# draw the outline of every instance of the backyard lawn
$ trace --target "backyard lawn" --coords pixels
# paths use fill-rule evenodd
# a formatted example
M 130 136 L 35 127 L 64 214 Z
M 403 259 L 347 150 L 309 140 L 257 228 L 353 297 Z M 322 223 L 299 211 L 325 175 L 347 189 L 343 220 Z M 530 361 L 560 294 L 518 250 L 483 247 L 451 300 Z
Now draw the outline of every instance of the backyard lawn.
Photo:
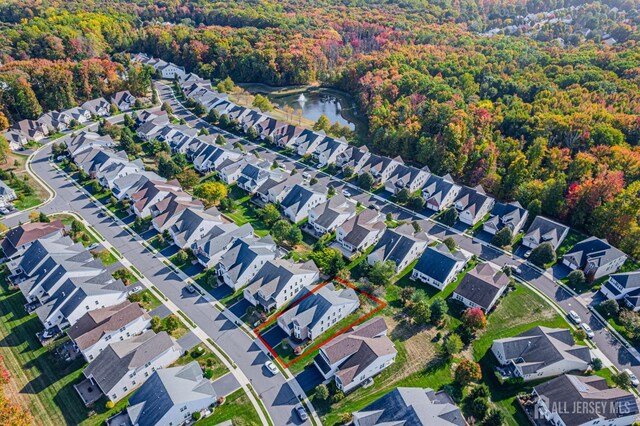
M 230 218 L 239 226 L 249 223 L 253 226 L 255 232 L 258 236 L 262 237 L 268 234 L 270 230 L 264 222 L 258 216 L 258 206 L 257 206 L 251 202 L 251 195 L 247 195 L 243 190 L 234 185 L 229 189 L 229 196 L 236 201 L 236 209 L 232 212 L 227 212 L 223 214 Z
M 249 399 L 242 388 L 228 395 L 224 404 L 216 408 L 212 415 L 204 419 L 197 422 L 196 425 L 201 426 L 213 426 L 231 420 L 235 424 L 251 426 L 257 426 L 261 424 L 260 419 Z
M 216 355 L 203 345 L 202 346 L 198 346 L 190 351 L 187 355 L 184 355 L 177 360 L 172 366 L 183 366 L 193 361 L 197 361 L 202 369 L 206 377 L 212 380 L 214 380 L 226 374 L 228 370 L 224 364 L 219 359 Z
M 142 306 L 144 310 L 150 311 L 162 305 L 161 301 L 152 293 L 150 289 L 146 289 L 142 291 L 129 296 L 129 300 L 132 302 L 136 302 Z

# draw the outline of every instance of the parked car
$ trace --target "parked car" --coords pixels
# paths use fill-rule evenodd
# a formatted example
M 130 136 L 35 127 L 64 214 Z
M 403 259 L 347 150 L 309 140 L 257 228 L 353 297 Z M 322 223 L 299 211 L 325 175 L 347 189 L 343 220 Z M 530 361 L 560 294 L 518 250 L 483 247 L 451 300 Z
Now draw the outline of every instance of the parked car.
M 265 364 L 265 367 L 274 375 L 278 374 L 279 371 L 276 365 L 271 361 L 267 361 Z
M 532 250 L 529 250 L 525 252 L 524 257 L 526 259 L 528 259 L 531 254 Z
M 295 410 L 299 417 L 302 421 L 306 421 L 308 418 L 308 416 L 304 408 L 301 404 L 297 404 L 295 407 Z
M 142 286 L 136 286 L 129 290 L 129 294 L 134 294 L 139 292 L 142 291 Z
M 88 250 L 92 250 L 98 247 L 100 244 L 96 242 L 96 243 L 91 244 L 87 249 Z
M 591 339 L 594 337 L 594 333 L 593 331 L 588 324 L 584 323 L 581 323 L 580 325 L 581 327 L 585 332 L 588 338 Z
M 343 188 L 342 193 L 345 197 L 351 197 L 351 193 L 348 191 L 344 189 Z
M 522 270 L 518 267 L 515 265 L 511 264 L 507 264 L 504 266 L 510 268 L 513 272 L 519 275 L 522 274 Z
M 568 314 L 569 319 L 576 324 L 579 325 L 582 321 L 579 315 L 573 310 L 571 310 Z
M 10 213 L 9 210 L 3 207 L 1 208 L 0 209 L 0 213 L 4 215 L 6 215 Z
M 43 331 L 42 336 L 43 339 L 49 339 L 55 336 L 56 332 L 52 329 L 47 329 Z
M 196 289 L 193 285 L 188 285 L 187 287 L 186 285 L 186 289 L 189 293 L 193 294 L 196 293 L 197 290 Z
M 623 372 L 628 375 L 633 386 L 636 387 L 640 385 L 640 382 L 637 377 L 632 371 L 628 369 L 624 369 Z

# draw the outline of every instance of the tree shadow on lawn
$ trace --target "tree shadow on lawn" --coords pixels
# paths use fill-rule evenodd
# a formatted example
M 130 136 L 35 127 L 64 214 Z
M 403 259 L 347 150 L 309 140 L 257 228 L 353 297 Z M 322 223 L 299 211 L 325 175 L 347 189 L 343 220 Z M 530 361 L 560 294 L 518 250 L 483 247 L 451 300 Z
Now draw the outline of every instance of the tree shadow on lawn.
M 85 364 L 84 359 L 80 357 L 72 362 L 67 363 L 56 357 L 53 353 L 48 352 L 44 352 L 37 357 L 29 361 L 23 365 L 24 369 L 36 368 L 41 374 L 35 377 L 24 386 L 20 392 L 30 394 L 38 394 L 67 376 L 76 372 Z

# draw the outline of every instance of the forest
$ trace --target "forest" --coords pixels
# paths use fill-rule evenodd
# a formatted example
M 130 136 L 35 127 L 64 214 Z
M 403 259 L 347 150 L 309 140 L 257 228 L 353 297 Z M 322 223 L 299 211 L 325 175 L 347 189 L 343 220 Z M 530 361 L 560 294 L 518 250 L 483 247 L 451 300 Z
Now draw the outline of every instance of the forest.
M 125 52 L 144 52 L 182 65 L 206 78 L 283 85 L 316 83 L 352 93 L 369 122 L 368 137 L 352 143 L 365 144 L 379 153 L 402 156 L 439 174 L 450 173 L 459 181 L 471 186 L 480 185 L 503 201 L 517 200 L 532 211 L 557 218 L 587 232 L 605 238 L 634 257 L 640 257 L 640 12 L 637 2 L 626 0 L 583 1 L 575 0 L 451 0 L 257 1 L 92 1 L 20 0 L 0 4 L 0 81 L 4 86 L 0 108 L 10 121 L 34 117 L 41 111 L 63 108 L 101 93 L 105 95 L 121 88 L 139 85 L 140 71 L 131 67 Z M 487 36 L 484 31 L 516 26 L 516 31 Z M 533 30 L 525 26 L 528 18 L 540 22 Z

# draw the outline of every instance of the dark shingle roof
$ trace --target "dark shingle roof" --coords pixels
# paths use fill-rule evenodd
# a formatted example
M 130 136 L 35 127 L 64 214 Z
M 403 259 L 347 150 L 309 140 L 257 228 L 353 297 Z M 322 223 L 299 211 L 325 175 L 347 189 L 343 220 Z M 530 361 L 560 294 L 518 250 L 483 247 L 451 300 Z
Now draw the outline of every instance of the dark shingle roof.
M 414 269 L 428 276 L 441 283 L 447 278 L 458 262 L 466 262 L 467 260 L 463 253 L 459 251 L 451 252 L 445 244 L 441 243 L 427 248 L 418 261 Z
M 470 271 L 465 275 L 456 289 L 455 292 L 466 299 L 485 309 L 489 309 L 489 304 L 493 301 L 496 296 L 509 282 L 509 277 L 501 271 L 496 271 L 487 263 L 478 265 L 475 269 Z
M 606 240 L 602 240 L 595 237 L 590 237 L 578 243 L 563 256 L 572 262 L 582 268 L 589 262 L 593 262 L 600 266 L 604 265 L 625 255 L 623 252 L 610 245 Z

